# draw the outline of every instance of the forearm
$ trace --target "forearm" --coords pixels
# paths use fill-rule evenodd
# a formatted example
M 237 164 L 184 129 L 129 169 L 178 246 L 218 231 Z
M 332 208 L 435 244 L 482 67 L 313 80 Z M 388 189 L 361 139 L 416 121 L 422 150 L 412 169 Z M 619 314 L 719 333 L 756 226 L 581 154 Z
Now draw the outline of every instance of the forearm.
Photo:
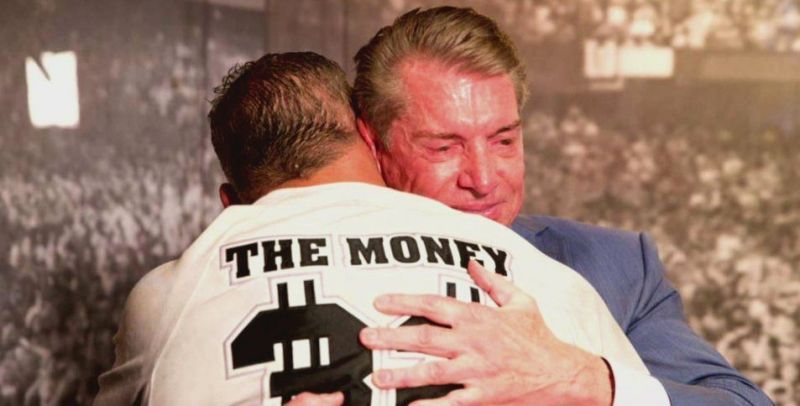
M 601 357 L 592 355 L 587 363 L 575 374 L 575 378 L 568 387 L 568 393 L 565 394 L 564 398 L 574 400 L 568 403 L 587 405 L 606 406 L 612 405 L 614 394 L 614 376 L 610 367 Z
M 645 373 L 618 363 L 608 361 L 598 356 L 593 356 L 592 362 L 576 374 L 576 378 L 572 383 L 570 392 L 564 394 L 565 403 L 586 405 L 619 406 L 636 406 L 645 404 L 652 406 L 670 406 L 670 401 L 664 387 L 659 380 Z

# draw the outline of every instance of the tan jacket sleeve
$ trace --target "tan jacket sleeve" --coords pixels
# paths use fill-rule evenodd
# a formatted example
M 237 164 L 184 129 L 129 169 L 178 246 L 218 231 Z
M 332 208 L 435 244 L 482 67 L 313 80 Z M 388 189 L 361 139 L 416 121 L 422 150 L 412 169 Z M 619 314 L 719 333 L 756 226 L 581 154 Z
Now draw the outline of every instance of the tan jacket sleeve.
M 93 404 L 99 406 L 112 405 L 130 405 L 146 403 L 145 395 L 153 360 L 148 351 L 156 345 L 156 337 L 161 315 L 173 283 L 173 272 L 174 262 L 169 262 L 149 272 L 138 282 L 129 295 L 117 333 L 114 337 L 115 361 L 113 367 L 99 377 L 100 390 Z

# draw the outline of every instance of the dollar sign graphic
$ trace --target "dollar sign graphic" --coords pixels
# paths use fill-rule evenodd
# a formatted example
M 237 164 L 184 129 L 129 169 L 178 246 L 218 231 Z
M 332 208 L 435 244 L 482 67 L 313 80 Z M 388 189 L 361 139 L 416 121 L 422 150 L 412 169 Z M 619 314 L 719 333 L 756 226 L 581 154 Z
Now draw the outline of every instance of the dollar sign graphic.
M 448 385 L 435 385 L 411 388 L 397 389 L 396 402 L 397 405 L 406 405 L 416 400 L 423 399 L 429 399 L 442 397 L 454 390 L 463 388 L 463 386 L 458 384 L 452 384 Z M 448 328 L 448 327 L 431 321 L 423 317 L 416 316 L 412 316 L 400 326 L 411 326 L 423 324 L 428 324 Z M 457 292 L 458 284 L 454 282 L 446 282 L 446 296 L 453 298 L 457 298 Z M 472 286 L 467 286 L 469 289 L 470 301 L 476 303 L 480 303 L 480 290 Z
M 367 325 L 337 304 L 330 303 L 318 304 L 313 280 L 303 280 L 305 306 L 290 306 L 287 282 L 277 283 L 278 308 L 259 312 L 235 338 L 231 344 L 233 370 L 259 364 L 275 361 L 274 343 L 282 344 L 283 370 L 270 374 L 270 395 L 274 398 L 280 396 L 285 403 L 293 396 L 305 391 L 320 393 L 343 391 L 348 404 L 363 405 L 370 404 L 371 390 L 363 381 L 372 371 L 372 352 L 359 344 L 358 332 Z M 299 340 L 307 340 L 310 350 L 310 365 L 294 368 L 292 343 Z

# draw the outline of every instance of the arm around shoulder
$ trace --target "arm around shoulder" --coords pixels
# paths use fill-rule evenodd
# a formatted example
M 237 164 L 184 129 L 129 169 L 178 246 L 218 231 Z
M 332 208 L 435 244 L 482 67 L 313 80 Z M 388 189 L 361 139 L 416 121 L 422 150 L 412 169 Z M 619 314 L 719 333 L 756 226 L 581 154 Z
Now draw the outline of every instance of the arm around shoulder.
M 661 381 L 673 405 L 773 405 L 770 399 L 753 383 L 736 370 L 708 343 L 693 332 L 686 321 L 680 296 L 674 287 L 665 277 L 664 270 L 655 246 L 648 236 L 641 234 L 640 238 L 643 264 L 643 289 L 636 305 L 635 315 L 628 326 L 626 333 L 652 374 Z
M 153 343 L 165 302 L 172 285 L 172 270 L 175 262 L 169 262 L 151 271 L 140 280 L 129 294 L 118 330 L 114 337 L 115 361 L 111 369 L 102 374 L 99 378 L 100 391 L 94 401 L 94 405 L 119 404 L 139 404 L 148 378 L 143 373 L 147 365 L 146 353 Z

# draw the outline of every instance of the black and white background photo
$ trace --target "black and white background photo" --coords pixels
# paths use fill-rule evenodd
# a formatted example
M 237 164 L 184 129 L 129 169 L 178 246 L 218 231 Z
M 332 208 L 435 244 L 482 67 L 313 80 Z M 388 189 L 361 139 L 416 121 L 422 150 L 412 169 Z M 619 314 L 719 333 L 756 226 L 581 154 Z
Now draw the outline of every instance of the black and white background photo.
M 112 338 L 126 297 L 136 280 L 153 267 L 177 256 L 221 210 L 216 188 L 223 179 L 211 147 L 206 117 L 213 89 L 232 65 L 272 52 L 312 50 L 334 59 L 353 77 L 352 55 L 381 27 L 411 8 L 444 4 L 440 1 L 394 0 L 0 0 L 0 252 L 0 405 L 90 404 L 97 390 L 97 376 L 113 362 Z M 523 114 L 527 172 L 525 212 L 559 216 L 610 227 L 647 231 L 657 243 L 669 277 L 681 293 L 690 325 L 780 405 L 800 405 L 800 179 L 800 0 L 479 0 L 447 3 L 472 7 L 493 18 L 511 34 L 528 67 L 532 97 Z

